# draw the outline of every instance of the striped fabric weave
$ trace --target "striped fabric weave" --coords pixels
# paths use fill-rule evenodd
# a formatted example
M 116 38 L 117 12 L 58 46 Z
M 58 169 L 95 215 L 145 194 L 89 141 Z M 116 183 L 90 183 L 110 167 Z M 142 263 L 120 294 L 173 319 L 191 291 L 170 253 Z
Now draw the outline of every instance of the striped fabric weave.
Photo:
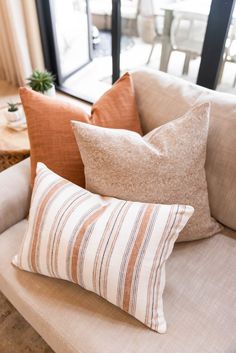
M 28 271 L 66 280 L 76 283 L 88 290 L 96 293 L 127 312 L 152 329 L 161 333 L 166 332 L 166 324 L 163 312 L 162 295 L 165 283 L 165 263 L 173 248 L 174 242 L 193 212 L 192 206 L 150 204 L 146 203 L 132 202 L 96 195 L 60 177 L 51 171 L 43 163 L 38 163 L 30 210 L 28 227 L 19 254 L 15 256 L 13 263 L 20 268 Z

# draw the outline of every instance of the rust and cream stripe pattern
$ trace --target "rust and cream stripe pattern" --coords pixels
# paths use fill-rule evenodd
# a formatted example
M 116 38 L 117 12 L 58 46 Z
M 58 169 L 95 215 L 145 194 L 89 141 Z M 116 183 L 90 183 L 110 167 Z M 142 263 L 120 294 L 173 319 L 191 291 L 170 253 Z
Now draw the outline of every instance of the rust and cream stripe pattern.
M 28 227 L 20 250 L 13 260 L 13 264 L 24 270 L 70 281 L 78 284 L 84 288 L 101 296 L 130 314 L 155 331 L 162 333 L 166 331 L 166 323 L 163 311 L 162 295 L 165 283 L 165 263 L 172 251 L 175 240 L 193 213 L 193 207 L 184 205 L 167 205 L 132 202 L 96 195 L 62 178 L 51 171 L 43 163 L 38 163 L 36 177 L 32 196 Z

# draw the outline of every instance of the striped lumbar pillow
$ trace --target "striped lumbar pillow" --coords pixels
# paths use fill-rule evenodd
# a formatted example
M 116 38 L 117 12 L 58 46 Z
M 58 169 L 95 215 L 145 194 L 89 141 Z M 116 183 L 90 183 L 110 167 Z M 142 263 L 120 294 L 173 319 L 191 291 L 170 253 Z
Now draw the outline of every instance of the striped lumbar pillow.
M 103 197 L 92 193 L 60 177 L 51 171 L 43 164 L 39 163 L 37 167 L 37 176 L 34 186 L 29 217 L 28 229 L 18 255 L 14 258 L 13 263 L 21 269 L 67 280 L 78 284 L 87 289 L 96 293 L 127 312 L 152 329 L 161 333 L 166 332 L 166 324 L 163 312 L 162 297 L 165 280 L 165 263 L 173 248 L 174 242 L 192 214 L 193 210 L 192 206 L 151 204 L 125 201 L 113 198 Z

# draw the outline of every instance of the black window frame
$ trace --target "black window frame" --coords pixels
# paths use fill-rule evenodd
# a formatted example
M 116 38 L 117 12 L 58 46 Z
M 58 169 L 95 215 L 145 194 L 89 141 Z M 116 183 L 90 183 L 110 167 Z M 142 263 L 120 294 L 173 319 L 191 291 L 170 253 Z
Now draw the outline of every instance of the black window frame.
M 206 31 L 203 46 L 201 57 L 201 61 L 197 79 L 196 83 L 201 86 L 211 89 L 215 90 L 217 86 L 218 80 L 220 74 L 227 37 L 232 18 L 233 13 L 235 4 L 235 0 L 212 0 Z
M 75 69 L 67 75 L 63 76 L 62 75 L 60 67 L 60 63 L 59 50 L 55 39 L 56 35 L 56 31 L 54 25 L 54 21 L 55 15 L 50 3 L 51 0 L 36 0 L 36 6 L 39 23 L 43 52 L 45 64 L 46 69 L 54 74 L 56 79 L 55 81 L 56 89 L 60 91 L 73 97 L 78 98 L 86 102 L 93 103 L 90 97 L 84 96 L 79 96 L 72 90 L 68 88 L 63 85 L 64 81 L 73 75 L 88 64 L 93 58 L 91 26 L 91 18 L 89 8 L 89 0 L 85 0 L 86 2 L 86 7 L 88 22 L 88 35 L 90 39 L 89 42 L 89 60 L 82 65 L 79 69 Z

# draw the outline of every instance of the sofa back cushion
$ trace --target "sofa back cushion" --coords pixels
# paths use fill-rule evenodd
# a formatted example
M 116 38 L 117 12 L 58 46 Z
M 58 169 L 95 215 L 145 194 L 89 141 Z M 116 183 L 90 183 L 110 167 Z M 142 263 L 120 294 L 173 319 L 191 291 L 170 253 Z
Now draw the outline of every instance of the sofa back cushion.
M 141 120 L 142 129 L 145 134 L 155 128 L 179 117 L 194 105 L 210 101 L 211 103 L 211 114 L 207 149 L 206 170 L 210 207 L 212 215 L 223 224 L 235 230 L 236 230 L 236 218 L 235 214 L 236 206 L 236 103 L 236 97 L 232 95 L 212 91 L 193 84 L 178 78 L 173 77 L 165 73 L 148 70 L 134 72 L 132 75 L 134 83 L 136 98 Z

